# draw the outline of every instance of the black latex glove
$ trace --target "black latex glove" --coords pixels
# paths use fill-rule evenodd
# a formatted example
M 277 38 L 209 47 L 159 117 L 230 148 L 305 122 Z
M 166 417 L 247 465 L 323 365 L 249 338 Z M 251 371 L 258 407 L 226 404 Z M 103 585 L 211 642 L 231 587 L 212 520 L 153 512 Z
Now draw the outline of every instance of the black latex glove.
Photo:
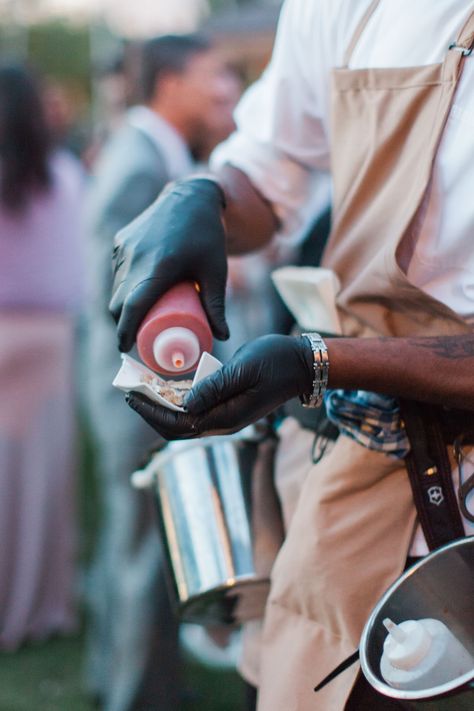
M 208 435 L 233 433 L 262 418 L 293 397 L 311 392 L 313 380 L 313 352 L 307 338 L 278 335 L 267 335 L 259 338 L 241 347 L 229 362 L 218 371 L 204 379 L 191 390 L 185 401 L 186 413 L 177 412 L 153 403 L 138 393 L 129 393 L 126 398 L 129 405 L 145 419 L 147 423 L 166 439 L 186 439 Z
M 214 181 L 203 178 L 193 178 L 170 183 L 161 194 L 157 201 L 116 235 L 113 258 L 114 279 L 110 310 L 117 324 L 117 332 L 120 350 L 128 352 L 134 344 L 137 331 L 147 312 L 162 295 L 173 286 L 184 281 L 196 281 L 200 287 L 200 297 L 214 336 L 224 341 L 229 335 L 224 306 L 227 271 L 226 238 L 221 216 L 225 203 L 223 191 Z

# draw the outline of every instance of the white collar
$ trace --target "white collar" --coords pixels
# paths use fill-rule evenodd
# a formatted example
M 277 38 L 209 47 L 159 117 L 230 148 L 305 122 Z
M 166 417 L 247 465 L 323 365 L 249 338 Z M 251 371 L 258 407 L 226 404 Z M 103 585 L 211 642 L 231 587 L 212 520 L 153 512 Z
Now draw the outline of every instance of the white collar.
M 171 179 L 175 179 L 186 175 L 192 171 L 194 167 L 193 161 L 187 145 L 183 138 L 171 124 L 153 110 L 143 104 L 131 108 L 127 113 L 128 123 L 144 133 L 157 147 L 163 156 Z

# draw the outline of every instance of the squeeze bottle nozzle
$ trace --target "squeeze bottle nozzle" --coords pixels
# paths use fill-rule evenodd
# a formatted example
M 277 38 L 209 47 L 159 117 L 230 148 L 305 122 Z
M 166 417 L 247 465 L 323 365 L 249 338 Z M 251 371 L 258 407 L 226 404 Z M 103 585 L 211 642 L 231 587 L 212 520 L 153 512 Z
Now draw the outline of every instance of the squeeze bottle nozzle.
M 137 333 L 137 347 L 140 358 L 151 369 L 161 374 L 174 375 L 189 372 L 196 368 L 202 351 L 212 351 L 212 333 L 198 294 L 196 285 L 192 282 L 184 282 L 173 287 L 162 296 L 147 314 Z
M 195 333 L 188 328 L 180 327 L 171 327 L 162 331 L 155 337 L 153 344 L 153 355 L 157 365 L 162 370 L 180 372 L 185 372 L 191 369 L 198 361 L 201 353 L 199 340 Z
M 432 642 L 432 638 L 428 631 L 419 621 L 412 620 L 409 629 L 404 629 L 396 624 L 388 618 L 384 618 L 383 623 L 389 633 L 389 640 L 386 645 L 387 649 L 386 651 L 387 657 L 391 665 L 399 669 L 409 670 L 418 664 L 425 657 L 428 652 Z

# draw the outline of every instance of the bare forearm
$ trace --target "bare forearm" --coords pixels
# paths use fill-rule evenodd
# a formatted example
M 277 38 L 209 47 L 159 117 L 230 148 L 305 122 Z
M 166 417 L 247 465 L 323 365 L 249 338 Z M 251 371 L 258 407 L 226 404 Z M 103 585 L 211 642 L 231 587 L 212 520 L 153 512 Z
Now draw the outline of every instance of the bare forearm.
M 453 407 L 463 408 L 474 411 L 474 333 L 459 336 L 414 338 L 327 339 L 330 361 L 330 388 L 361 389 Z
M 445 337 L 350 339 L 327 339 L 331 363 L 330 374 L 330 388 L 362 389 L 454 407 L 466 408 L 474 411 L 474 333 Z M 224 217 L 228 238 L 228 250 L 230 254 L 239 254 L 261 248 L 270 241 L 278 226 L 278 222 L 270 204 L 258 192 L 243 172 L 226 165 L 219 174 L 219 181 L 225 191 L 227 203 Z
M 228 254 L 241 254 L 262 248 L 270 241 L 278 226 L 277 220 L 270 205 L 258 192 L 244 173 L 237 169 L 226 165 L 217 176 L 226 196 L 226 208 L 224 214 L 224 219 L 227 235 Z

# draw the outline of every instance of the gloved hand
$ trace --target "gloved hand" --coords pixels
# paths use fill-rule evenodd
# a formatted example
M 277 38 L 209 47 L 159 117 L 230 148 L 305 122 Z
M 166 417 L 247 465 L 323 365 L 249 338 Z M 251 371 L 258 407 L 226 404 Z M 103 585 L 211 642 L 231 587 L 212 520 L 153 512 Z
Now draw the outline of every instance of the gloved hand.
M 126 398 L 129 405 L 145 419 L 147 423 L 166 439 L 188 439 L 200 436 L 233 433 L 262 418 L 293 397 L 311 392 L 313 380 L 313 351 L 307 338 L 278 335 L 269 335 L 258 338 L 241 347 L 222 368 L 198 383 L 187 396 L 185 401 L 186 413 L 177 412 L 153 403 L 138 393 L 129 393 Z
M 147 312 L 164 293 L 177 283 L 184 281 L 196 281 L 200 287 L 200 297 L 214 336 L 224 341 L 229 335 L 224 306 L 227 271 L 226 238 L 221 214 L 225 204 L 223 191 L 215 181 L 203 178 L 192 178 L 168 184 L 157 201 L 116 235 L 113 258 L 114 278 L 110 310 L 117 324 L 117 332 L 120 350 L 128 352 L 134 344 L 137 331 Z

